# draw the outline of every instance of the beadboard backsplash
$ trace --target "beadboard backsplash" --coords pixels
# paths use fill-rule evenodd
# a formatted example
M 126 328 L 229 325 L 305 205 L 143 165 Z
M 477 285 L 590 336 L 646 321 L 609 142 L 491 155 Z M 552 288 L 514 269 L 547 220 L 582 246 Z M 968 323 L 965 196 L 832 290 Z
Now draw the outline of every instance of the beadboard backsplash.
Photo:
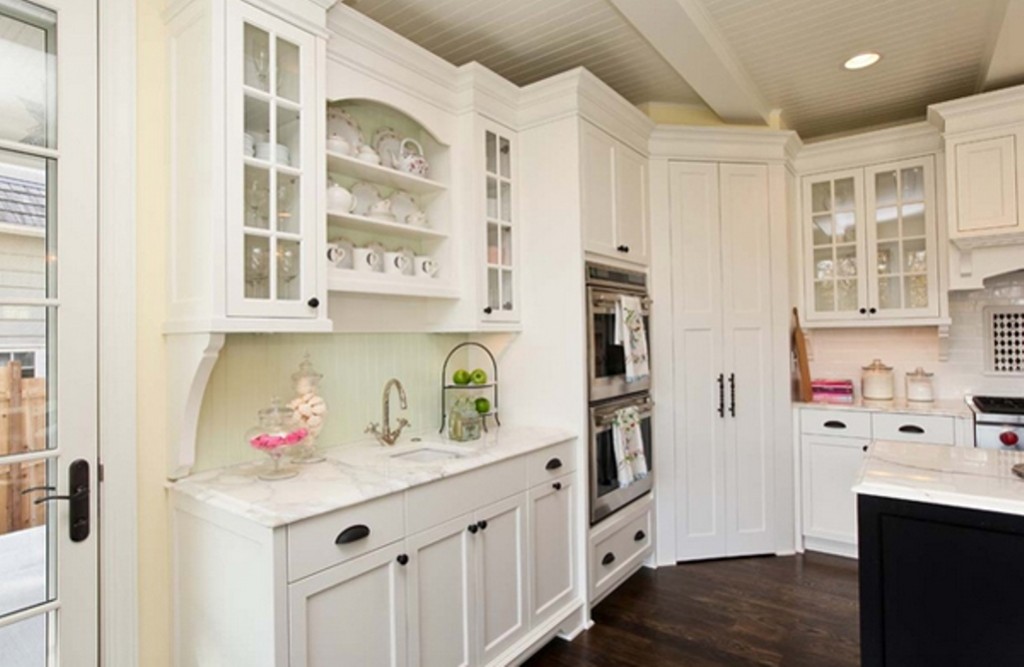
M 895 369 L 895 393 L 899 398 L 905 395 L 905 373 L 919 366 L 934 374 L 935 393 L 938 398 L 960 398 L 966 393 L 1014 395 L 1024 395 L 1024 376 L 999 376 L 985 373 L 983 307 L 990 305 L 1024 305 L 1024 270 L 989 279 L 984 289 L 950 292 L 949 299 L 951 321 L 949 344 L 949 360 L 939 362 L 939 343 L 935 327 L 911 327 L 868 329 L 825 329 L 812 331 L 812 349 L 811 374 L 813 378 L 852 378 L 859 397 L 861 366 L 870 364 L 873 359 L 880 358 Z
M 391 376 L 400 379 L 406 389 L 409 410 L 401 413 L 396 393 L 391 400 L 392 419 L 401 414 L 411 421 L 413 431 L 440 428 L 440 370 L 448 351 L 468 337 L 454 334 L 301 334 L 249 335 L 229 335 L 204 395 L 198 431 L 196 472 L 264 457 L 244 443 L 244 433 L 257 424 L 257 410 L 267 406 L 275 395 L 286 402 L 294 396 L 292 376 L 307 351 L 316 370 L 324 375 L 320 389 L 329 409 L 325 427 L 320 436 L 320 446 L 340 444 L 363 437 L 366 424 L 381 421 L 381 397 L 384 384 Z

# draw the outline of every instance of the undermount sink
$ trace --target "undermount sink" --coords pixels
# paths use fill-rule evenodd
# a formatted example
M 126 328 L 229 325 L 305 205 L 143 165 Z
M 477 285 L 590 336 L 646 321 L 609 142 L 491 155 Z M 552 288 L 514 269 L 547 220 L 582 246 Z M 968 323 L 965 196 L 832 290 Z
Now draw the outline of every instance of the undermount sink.
M 455 459 L 465 455 L 461 452 L 430 446 L 424 446 L 412 450 L 391 455 L 391 458 L 406 461 L 424 463 Z

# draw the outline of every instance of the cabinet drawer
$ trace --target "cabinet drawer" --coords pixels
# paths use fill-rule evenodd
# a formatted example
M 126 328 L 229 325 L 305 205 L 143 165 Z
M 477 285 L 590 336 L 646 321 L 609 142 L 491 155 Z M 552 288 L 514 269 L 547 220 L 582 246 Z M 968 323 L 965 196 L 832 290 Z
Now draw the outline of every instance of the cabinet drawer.
M 526 490 L 525 457 L 521 456 L 510 460 L 458 475 L 406 491 L 406 512 L 409 534 L 413 534 L 444 522 L 458 515 L 522 492 Z
M 528 481 L 528 486 L 532 487 L 538 484 L 553 480 L 576 469 L 575 450 L 575 439 L 554 446 L 545 448 L 526 456 L 526 461 Z
M 891 440 L 946 445 L 951 446 L 955 444 L 955 426 L 953 417 L 896 413 L 874 413 L 872 417 L 872 432 L 874 440 Z
M 801 433 L 812 434 L 850 437 L 871 438 L 871 413 L 852 410 L 837 410 L 801 409 Z
M 594 598 L 599 597 L 622 579 L 625 574 L 635 568 L 649 552 L 652 544 L 652 530 L 653 526 L 651 507 L 649 503 L 646 509 L 609 534 L 601 537 L 591 545 L 591 552 L 590 556 Z
M 312 518 L 290 525 L 287 530 L 288 554 L 288 580 L 294 581 L 403 538 L 405 534 L 405 524 L 403 512 L 403 494 L 397 493 L 349 508 Z

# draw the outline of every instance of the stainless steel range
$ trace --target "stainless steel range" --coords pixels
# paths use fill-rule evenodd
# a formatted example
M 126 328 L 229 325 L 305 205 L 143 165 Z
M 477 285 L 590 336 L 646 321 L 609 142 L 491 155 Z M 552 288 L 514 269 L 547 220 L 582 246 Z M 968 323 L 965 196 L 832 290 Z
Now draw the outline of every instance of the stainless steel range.
M 980 448 L 1012 450 L 1024 450 L 1024 398 L 989 396 L 972 396 L 966 400 L 974 413 L 975 431 L 975 446 Z

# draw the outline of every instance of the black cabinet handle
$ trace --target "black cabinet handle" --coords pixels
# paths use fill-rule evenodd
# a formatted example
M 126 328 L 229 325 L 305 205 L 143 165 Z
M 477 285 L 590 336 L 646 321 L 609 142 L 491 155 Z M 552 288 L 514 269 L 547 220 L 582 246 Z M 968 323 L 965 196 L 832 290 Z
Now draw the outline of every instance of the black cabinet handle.
M 903 425 L 898 428 L 899 432 L 903 433 L 914 434 L 923 434 L 926 432 L 923 428 L 916 425 Z
M 608 566 L 616 560 L 615 555 L 609 551 L 602 559 L 602 565 Z
M 307 304 L 312 308 L 318 308 L 320 304 L 320 302 L 318 298 L 317 297 L 313 297 L 308 300 Z
M 545 470 L 555 470 L 560 468 L 564 465 L 558 457 L 550 459 L 545 466 Z
M 724 418 L 724 374 L 719 374 L 717 378 L 718 389 L 719 399 L 717 410 L 718 413 L 721 418 Z
M 67 495 L 57 495 L 47 496 L 34 500 L 35 505 L 58 500 L 66 500 L 69 504 L 69 536 L 72 542 L 82 542 L 90 536 L 90 521 L 89 508 L 90 488 L 89 463 L 84 459 L 76 459 L 69 465 L 68 478 L 68 487 L 71 492 Z M 34 490 L 45 489 L 49 491 L 49 487 L 38 487 Z
M 467 529 L 471 534 L 475 534 L 478 532 L 479 528 L 476 524 L 470 524 Z
M 877 309 L 875 307 L 871 307 L 868 312 L 873 315 L 877 313 Z
M 867 309 L 862 307 L 862 308 L 859 309 L 859 313 L 863 315 L 866 314 L 867 314 Z
M 846 424 L 840 421 L 836 420 L 830 420 L 823 423 L 824 427 L 832 429 L 845 429 L 847 428 Z
M 341 545 L 349 544 L 365 538 L 369 536 L 371 531 L 366 525 L 359 524 L 348 527 L 336 536 L 335 545 Z
M 640 531 L 637 531 L 634 537 L 634 541 L 639 542 L 645 539 L 646 535 L 644 531 L 642 530 L 638 530 Z
M 399 565 L 404 566 L 409 562 L 409 556 L 406 554 L 400 554 L 396 559 Z
M 486 520 L 481 520 L 477 522 L 477 526 L 482 530 L 486 530 L 488 523 Z
M 732 417 L 736 417 L 736 382 L 734 373 L 730 373 L 729 379 L 730 389 L 730 405 L 729 410 Z
M 868 445 L 864 445 L 863 447 L 862 445 L 862 451 L 866 453 L 868 450 Z
M 617 251 L 625 253 L 628 252 L 628 247 L 624 245 L 620 245 L 618 246 L 617 247 Z
M 493 313 L 493 308 L 490 306 L 486 306 L 483 310 L 484 313 L 489 315 Z
M 562 484 L 559 482 L 555 482 L 552 486 L 555 491 L 558 491 L 562 489 Z

